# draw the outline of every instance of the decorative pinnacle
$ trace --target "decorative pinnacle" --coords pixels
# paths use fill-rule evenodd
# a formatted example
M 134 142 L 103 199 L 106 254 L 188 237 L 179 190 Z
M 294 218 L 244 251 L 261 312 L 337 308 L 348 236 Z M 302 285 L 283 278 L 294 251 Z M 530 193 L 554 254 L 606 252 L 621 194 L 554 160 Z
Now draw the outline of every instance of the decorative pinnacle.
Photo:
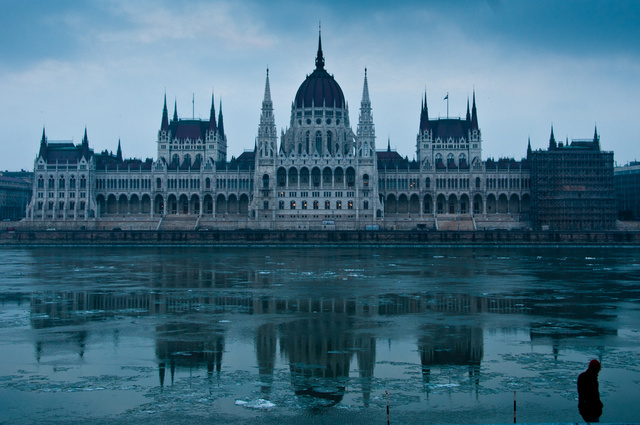
M 321 41 L 321 23 L 319 23 L 319 35 L 318 50 L 316 60 L 316 69 L 324 69 L 324 63 L 325 63 L 322 50 Z

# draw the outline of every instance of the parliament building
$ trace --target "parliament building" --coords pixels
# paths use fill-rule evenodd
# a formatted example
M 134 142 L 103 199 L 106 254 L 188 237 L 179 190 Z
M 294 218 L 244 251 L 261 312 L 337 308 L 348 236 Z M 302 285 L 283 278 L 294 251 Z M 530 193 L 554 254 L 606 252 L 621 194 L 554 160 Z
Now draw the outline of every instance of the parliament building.
M 558 146 L 552 134 L 548 151 L 531 151 L 530 142 L 525 159 L 482 159 L 482 138 L 474 92 L 465 117 L 430 119 L 426 93 L 418 115 L 415 160 L 410 160 L 386 146 L 378 149 L 366 68 L 357 123 L 352 127 L 347 101 L 338 82 L 327 71 L 320 37 L 313 71 L 303 81 L 293 99 L 288 127 L 278 135 L 272 101 L 268 69 L 254 148 L 228 161 L 221 102 L 216 115 L 213 95 L 209 120 L 179 118 L 176 104 L 170 120 L 165 96 L 157 142 L 157 160 L 124 159 L 119 142 L 116 153 L 95 153 L 89 144 L 86 130 L 81 144 L 48 141 L 44 129 L 34 167 L 33 196 L 27 208 L 26 224 L 36 227 L 63 229 L 182 230 L 463 230 L 552 228 L 563 229 L 609 229 L 615 226 L 615 199 L 613 188 L 613 152 L 601 152 L 597 130 L 592 140 Z M 553 219 L 553 190 L 563 187 L 575 198 L 584 196 L 596 198 L 578 201 L 595 219 L 575 217 L 566 201 L 561 212 L 569 219 Z M 558 153 L 581 170 L 568 184 L 558 177 L 557 185 L 549 186 L 549 169 L 545 169 L 547 158 L 559 158 Z M 592 183 L 590 166 L 604 171 Z M 600 214 L 593 211 L 602 201 L 611 208 Z M 586 162 L 574 162 L 574 151 Z M 579 192 L 593 183 L 596 189 Z M 545 193 L 536 193 L 536 181 Z M 536 205 L 545 211 L 536 215 Z M 608 190 L 610 167 L 612 187 Z

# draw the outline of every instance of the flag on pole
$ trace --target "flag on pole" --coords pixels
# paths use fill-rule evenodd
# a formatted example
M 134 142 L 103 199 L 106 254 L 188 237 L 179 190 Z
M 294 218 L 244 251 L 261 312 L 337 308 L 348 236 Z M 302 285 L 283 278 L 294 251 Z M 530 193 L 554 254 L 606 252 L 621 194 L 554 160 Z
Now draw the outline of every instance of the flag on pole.
M 449 97 L 448 93 L 444 98 L 443 100 L 447 100 Z

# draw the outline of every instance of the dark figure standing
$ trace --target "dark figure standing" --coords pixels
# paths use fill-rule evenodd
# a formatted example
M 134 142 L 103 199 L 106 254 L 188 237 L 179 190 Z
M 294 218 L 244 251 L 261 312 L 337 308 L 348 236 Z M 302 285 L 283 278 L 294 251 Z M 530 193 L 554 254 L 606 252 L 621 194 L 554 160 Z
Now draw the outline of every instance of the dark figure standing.
M 598 422 L 602 412 L 603 405 L 600 399 L 599 391 L 598 376 L 601 366 L 599 361 L 594 359 L 590 361 L 587 370 L 579 375 L 577 384 L 579 403 L 578 405 L 580 414 L 586 422 Z

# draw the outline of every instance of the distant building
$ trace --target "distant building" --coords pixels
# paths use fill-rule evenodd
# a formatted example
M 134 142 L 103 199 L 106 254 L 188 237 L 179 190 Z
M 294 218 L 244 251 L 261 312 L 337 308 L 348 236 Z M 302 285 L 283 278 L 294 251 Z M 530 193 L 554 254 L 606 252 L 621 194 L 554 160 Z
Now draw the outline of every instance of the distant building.
M 614 170 L 614 178 L 618 212 L 620 220 L 640 220 L 640 162 L 634 161 L 622 167 L 616 167 Z
M 466 117 L 429 118 L 426 92 L 418 115 L 415 160 L 391 151 L 390 140 L 385 150 L 378 150 L 366 68 L 357 125 L 351 126 L 348 104 L 337 81 L 325 68 L 325 61 L 320 37 L 314 69 L 300 85 L 292 103 L 289 124 L 278 137 L 268 71 L 254 146 L 235 159 L 227 160 L 227 144 L 221 103 L 216 117 L 213 95 L 209 120 L 178 118 L 177 103 L 170 121 L 165 94 L 161 123 L 157 136 L 157 160 L 124 159 L 119 144 L 116 155 L 105 152 L 96 155 L 89 146 L 86 130 L 81 144 L 48 141 L 44 131 L 35 163 L 33 198 L 28 210 L 28 219 L 42 227 L 71 228 L 79 222 L 87 228 L 115 228 L 127 221 L 126 229 L 195 229 L 346 230 L 395 229 L 400 230 L 465 230 L 530 228 L 532 173 L 529 159 L 482 159 L 482 140 L 475 94 L 468 100 Z M 609 227 L 610 222 L 601 218 L 576 228 Z M 594 153 L 577 143 L 575 149 L 557 149 L 558 153 Z M 585 167 L 591 167 L 591 160 L 585 160 Z M 586 207 L 585 212 L 591 215 L 594 210 Z M 574 184 L 589 186 L 588 182 Z
M 548 149 L 528 153 L 531 166 L 532 184 L 531 188 L 532 204 L 532 226 L 536 229 L 567 230 L 607 230 L 615 228 L 616 216 L 616 204 L 613 174 L 613 152 L 605 152 L 600 149 L 599 137 L 596 129 L 593 139 L 585 140 L 573 140 L 565 145 L 556 142 L 552 127 Z
M 31 198 L 32 192 L 32 187 L 31 180 L 34 173 L 23 171 L 21 172 L 0 172 L 0 220 L 7 221 L 5 220 L 15 221 L 20 220 L 25 217 L 27 206 Z

